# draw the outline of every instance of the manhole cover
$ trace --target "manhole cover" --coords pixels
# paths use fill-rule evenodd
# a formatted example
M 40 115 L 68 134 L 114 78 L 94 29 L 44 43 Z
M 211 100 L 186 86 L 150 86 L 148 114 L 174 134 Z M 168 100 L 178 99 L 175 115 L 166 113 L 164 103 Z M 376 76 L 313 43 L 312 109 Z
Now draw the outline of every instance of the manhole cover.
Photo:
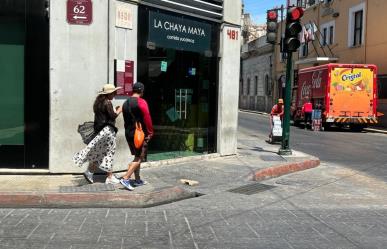
M 246 185 L 236 188 L 228 190 L 228 192 L 243 194 L 247 195 L 251 195 L 268 190 L 269 190 L 276 187 L 275 186 L 267 185 L 259 183 L 252 183 L 254 184 L 250 184 Z
M 270 155 L 261 155 L 260 158 L 264 161 L 286 161 L 285 159 L 280 156 Z
M 60 186 L 59 191 L 59 192 L 63 193 L 67 193 L 86 192 L 95 192 L 110 191 L 114 191 L 115 189 L 114 185 L 110 184 L 86 184 L 88 185 L 78 186 Z

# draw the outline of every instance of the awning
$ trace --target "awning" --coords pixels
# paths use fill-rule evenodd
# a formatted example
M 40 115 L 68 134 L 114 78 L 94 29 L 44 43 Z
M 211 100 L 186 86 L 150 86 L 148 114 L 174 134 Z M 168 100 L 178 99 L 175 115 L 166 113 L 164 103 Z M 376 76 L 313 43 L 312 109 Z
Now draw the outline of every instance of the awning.
M 325 63 L 336 62 L 340 59 L 339 58 L 333 57 L 316 57 L 312 58 L 308 58 L 296 61 L 295 64 L 298 65 L 312 64 L 319 63 Z

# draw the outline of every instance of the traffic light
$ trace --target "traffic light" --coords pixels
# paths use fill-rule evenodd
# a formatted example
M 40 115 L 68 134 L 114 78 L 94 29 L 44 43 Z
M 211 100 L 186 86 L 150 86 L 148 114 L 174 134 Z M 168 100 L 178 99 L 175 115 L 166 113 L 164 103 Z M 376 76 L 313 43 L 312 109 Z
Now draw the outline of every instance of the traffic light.
M 283 52 L 295 52 L 299 48 L 301 44 L 299 38 L 299 34 L 302 30 L 302 26 L 300 22 L 300 20 L 304 13 L 303 9 L 300 7 L 292 7 L 288 9 L 286 23 L 285 37 L 282 43 L 283 48 Z
M 267 43 L 275 44 L 277 39 L 277 31 L 278 23 L 277 25 L 278 15 L 277 10 L 268 10 L 267 13 L 267 33 L 266 35 L 267 39 Z

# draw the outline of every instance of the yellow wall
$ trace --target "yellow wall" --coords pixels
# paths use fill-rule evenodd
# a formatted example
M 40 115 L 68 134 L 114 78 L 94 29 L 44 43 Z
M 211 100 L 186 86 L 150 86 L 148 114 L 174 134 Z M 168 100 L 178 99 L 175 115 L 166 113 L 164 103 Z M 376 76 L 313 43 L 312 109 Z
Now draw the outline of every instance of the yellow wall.
M 387 17 L 385 12 L 387 9 L 387 0 L 368 0 L 368 14 L 366 19 L 367 23 L 366 38 L 366 48 L 367 46 L 366 55 L 366 59 L 367 63 L 372 63 L 378 65 L 379 74 L 387 74 Z
M 324 23 L 335 20 L 334 44 L 330 46 L 335 56 L 339 58 L 338 63 L 345 63 L 376 64 L 379 70 L 378 74 L 387 74 L 387 16 L 385 12 L 387 8 L 387 0 L 335 0 L 329 7 L 322 4 L 316 5 L 307 9 L 302 19 L 302 23 L 305 24 L 311 21 L 315 22 L 318 28 Z M 365 27 L 363 30 L 365 37 L 363 44 L 358 47 L 348 47 L 348 40 L 349 14 L 349 9 L 360 4 L 365 2 Z M 279 58 L 279 46 L 276 46 L 276 71 L 277 75 L 284 72 L 284 63 L 280 63 Z M 339 13 L 339 17 L 334 17 L 330 14 L 322 17 L 322 13 L 328 8 L 333 9 L 333 11 Z M 318 56 L 311 42 L 309 48 L 309 56 L 305 58 L 313 58 Z M 317 39 L 313 43 L 321 57 L 325 57 Z M 296 66 L 296 68 L 301 68 L 313 66 L 312 64 Z M 294 61 L 298 61 L 298 53 L 293 53 Z M 327 47 L 324 47 L 325 53 L 331 57 Z M 321 42 L 320 34 L 316 33 L 319 37 Z M 280 36 L 280 29 L 277 35 Z

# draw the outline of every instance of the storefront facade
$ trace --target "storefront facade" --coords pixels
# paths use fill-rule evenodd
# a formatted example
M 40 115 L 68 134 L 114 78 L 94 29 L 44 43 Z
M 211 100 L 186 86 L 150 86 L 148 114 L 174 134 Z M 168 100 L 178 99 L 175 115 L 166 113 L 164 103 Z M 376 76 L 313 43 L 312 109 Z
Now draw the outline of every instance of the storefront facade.
M 155 135 L 150 147 L 149 160 L 155 160 L 216 152 L 216 119 L 217 107 L 216 102 L 218 79 L 217 74 L 213 73 L 218 71 L 217 59 L 219 32 L 219 27 L 218 23 L 213 23 L 142 5 L 139 9 L 139 28 L 138 60 L 144 62 L 138 65 L 138 80 L 147 86 L 145 97 L 148 100 L 155 128 Z
M 131 93 L 132 83 L 138 81 L 143 82 L 146 88 L 144 98 L 148 101 L 155 129 L 155 135 L 150 146 L 148 160 L 154 161 L 213 153 L 228 155 L 236 153 L 236 141 L 240 35 L 240 24 L 241 2 L 236 0 L 218 1 L 201 1 L 186 6 L 182 0 L 168 1 L 163 4 L 153 0 L 141 1 L 92 0 L 70 1 L 42 1 L 43 8 L 48 5 L 48 11 L 46 19 L 47 33 L 47 44 L 41 47 L 46 50 L 47 57 L 39 66 L 39 73 L 34 72 L 35 77 L 47 76 L 44 87 L 33 84 L 37 100 L 27 98 L 26 89 L 19 90 L 19 97 L 25 101 L 37 101 L 46 113 L 33 113 L 30 109 L 39 109 L 35 102 L 31 105 L 18 104 L 29 109 L 24 109 L 25 116 L 32 116 L 40 122 L 40 140 L 32 139 L 35 150 L 40 152 L 42 159 L 33 166 L 27 163 L 20 164 L 10 157 L 8 166 L 3 157 L 0 158 L 2 168 L 11 168 L 16 164 L 25 169 L 44 168 L 53 173 L 63 173 L 80 172 L 84 169 L 75 168 L 71 160 L 73 154 L 84 146 L 76 130 L 79 124 L 93 119 L 92 105 L 97 93 L 105 83 L 109 82 L 125 87 L 114 100 L 114 105 L 121 105 Z M 123 127 L 123 120 L 120 116 L 117 121 L 118 132 L 115 170 L 124 170 L 131 159 L 124 136 Z M 2 120 L 0 130 L 9 134 L 8 129 L 21 126 L 23 120 L 19 119 L 15 124 L 5 124 Z M 69 11 L 85 13 L 83 23 L 69 16 Z M 25 134 L 14 138 L 14 144 L 21 143 L 20 137 L 25 137 L 27 149 L 28 128 L 23 128 Z M 32 88 L 28 83 L 24 78 L 24 86 Z M 25 62 L 26 68 L 33 64 Z M 2 81 L 1 88 L 6 87 Z M 25 77 L 32 77 L 25 73 Z

